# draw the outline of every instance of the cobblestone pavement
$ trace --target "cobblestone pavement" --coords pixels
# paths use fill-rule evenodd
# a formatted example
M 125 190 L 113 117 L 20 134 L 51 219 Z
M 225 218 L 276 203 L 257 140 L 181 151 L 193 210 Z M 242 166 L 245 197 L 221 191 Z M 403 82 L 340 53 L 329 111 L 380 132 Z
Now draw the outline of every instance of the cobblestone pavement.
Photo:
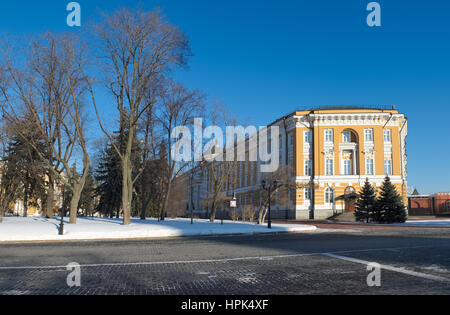
M 385 229 L 381 230 L 321 230 L 313 233 L 260 236 L 215 237 L 116 242 L 85 242 L 0 245 L 0 295 L 41 294 L 73 294 L 80 295 L 111 294 L 198 295 L 333 294 L 450 294 L 450 229 Z M 73 261 L 81 265 L 81 288 L 68 288 L 66 281 L 69 272 L 65 266 Z M 376 262 L 385 267 L 381 273 L 381 287 L 368 287 L 367 280 L 369 273 L 366 262 Z

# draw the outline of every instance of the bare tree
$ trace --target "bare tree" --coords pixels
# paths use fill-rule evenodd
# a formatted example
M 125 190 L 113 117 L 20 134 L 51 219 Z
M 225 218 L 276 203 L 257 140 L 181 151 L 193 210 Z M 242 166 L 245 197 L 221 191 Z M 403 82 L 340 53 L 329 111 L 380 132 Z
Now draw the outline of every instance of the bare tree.
M 83 68 L 86 60 L 84 54 L 85 49 L 80 45 L 80 41 L 75 36 L 57 36 L 47 33 L 39 40 L 33 40 L 28 52 L 28 63 L 22 65 L 10 54 L 5 54 L 5 67 L 10 85 L 6 88 L 2 88 L 2 94 L 4 101 L 2 105 L 6 117 L 14 128 L 14 132 L 23 137 L 37 153 L 45 165 L 48 172 L 48 185 L 46 211 L 47 217 L 53 217 L 54 189 L 55 178 L 57 178 L 72 191 L 72 197 L 70 205 L 70 223 L 75 224 L 77 216 L 79 199 L 90 167 L 90 161 L 84 134 L 83 100 L 87 85 L 87 80 L 83 75 Z M 70 166 L 76 148 L 81 148 L 84 171 L 78 178 Z M 39 139 L 43 139 L 45 144 L 43 151 L 34 138 L 27 137 L 24 131 L 30 129 L 39 131 Z M 19 111 L 15 110 L 17 103 L 21 105 Z M 27 115 L 28 120 L 21 119 L 22 115 Z
M 9 205 L 14 196 L 16 192 L 17 184 L 15 183 L 8 182 L 5 177 L 7 171 L 6 167 L 8 166 L 4 163 L 5 151 L 6 153 L 7 139 L 8 139 L 7 134 L 4 128 L 4 122 L 3 118 L 0 122 L 0 223 L 2 223 L 5 212 L 9 209 Z
M 95 100 L 93 90 L 91 90 L 98 119 L 102 130 L 107 136 L 120 157 L 122 168 L 122 204 L 124 217 L 123 221 L 124 225 L 130 224 L 131 206 L 133 195 L 133 187 L 139 176 L 133 178 L 132 171 L 132 145 L 138 123 L 141 117 L 157 100 L 147 97 L 148 91 L 153 89 L 174 66 L 185 66 L 186 58 L 190 55 L 189 42 L 180 30 L 167 22 L 159 9 L 149 12 L 137 11 L 133 12 L 127 9 L 122 9 L 109 16 L 105 15 L 102 23 L 95 28 L 95 33 L 102 51 L 105 68 L 107 87 L 115 98 L 120 122 L 120 133 L 127 136 L 123 142 L 123 148 L 115 145 L 112 136 L 103 126 Z
M 186 214 L 188 208 L 189 194 L 189 172 L 182 175 L 184 176 L 180 176 L 175 179 L 172 184 L 172 194 L 170 199 L 169 199 L 167 211 L 168 215 L 172 218 L 175 218 L 183 216 Z
M 263 173 L 262 179 L 268 184 L 266 185 L 271 185 L 271 192 L 269 196 L 269 192 L 261 187 L 259 193 L 261 197 L 261 202 L 259 210 L 258 219 L 258 224 L 263 225 L 268 213 L 269 201 L 269 197 L 271 201 L 276 197 L 278 203 L 286 205 L 287 206 L 292 204 L 292 200 L 291 196 L 295 196 L 296 190 L 301 187 L 296 184 L 292 175 L 293 173 L 291 167 L 287 166 L 280 166 L 277 171 L 269 173 Z
M 227 196 L 226 192 L 235 188 L 235 184 L 232 178 L 238 163 L 238 152 L 234 152 L 234 159 L 230 161 L 226 157 L 227 149 L 212 140 L 212 146 L 206 149 L 206 153 L 205 157 L 207 161 L 206 165 L 207 169 L 209 182 L 208 184 L 210 188 L 207 199 L 209 200 L 211 205 L 210 222 L 214 222 L 216 218 L 216 214 L 219 206 L 222 205 L 231 200 L 231 196 Z M 209 119 L 211 124 L 215 127 L 236 126 L 236 118 L 232 116 L 226 108 L 219 104 L 215 104 L 211 109 L 209 113 Z
M 164 137 L 164 142 L 167 149 L 167 161 L 168 165 L 166 175 L 166 184 L 165 182 L 166 191 L 163 198 L 163 203 L 161 211 L 161 219 L 164 220 L 168 206 L 169 198 L 171 197 L 173 180 L 189 166 L 191 161 L 177 161 L 176 156 L 173 156 L 173 149 L 174 142 L 172 138 L 172 133 L 175 128 L 192 126 L 195 118 L 203 113 L 204 105 L 204 95 L 196 90 L 191 91 L 185 88 L 182 84 L 173 82 L 168 82 L 166 90 L 162 98 L 161 107 L 156 116 L 161 127 Z

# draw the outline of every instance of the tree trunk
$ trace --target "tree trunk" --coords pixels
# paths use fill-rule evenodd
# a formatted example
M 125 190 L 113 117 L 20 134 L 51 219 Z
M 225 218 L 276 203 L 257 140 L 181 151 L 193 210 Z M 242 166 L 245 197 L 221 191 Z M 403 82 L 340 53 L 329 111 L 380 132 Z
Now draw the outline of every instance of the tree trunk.
M 141 184 L 141 217 L 140 215 L 141 220 L 146 220 L 147 209 L 148 207 L 149 202 L 150 201 L 146 200 L 145 193 L 145 187 L 143 178 L 144 176 L 142 173 Z
M 262 206 L 261 207 L 259 213 L 259 219 L 258 221 L 259 225 L 263 225 L 265 222 L 266 217 L 268 212 L 268 208 L 267 203 Z
M 212 212 L 211 210 L 210 217 L 210 222 L 213 223 L 215 222 L 215 219 L 217 211 L 217 201 L 218 197 L 217 195 L 213 197 Z
M 142 197 L 141 204 L 141 217 L 140 215 L 141 220 L 146 220 L 146 216 L 147 204 L 145 199 L 143 195 Z
M 23 217 L 25 217 L 25 219 L 28 215 L 28 193 L 29 195 L 28 189 L 28 185 L 25 185 L 24 194 L 24 212 Z
M 168 185 L 167 187 L 166 196 L 165 196 L 160 218 L 163 222 L 165 219 L 169 203 L 169 200 L 172 188 L 172 179 L 169 179 Z
M 123 220 L 123 225 L 129 225 L 131 222 L 131 203 L 129 191 L 133 187 L 129 187 L 129 177 L 130 177 L 129 173 L 130 171 L 129 166 L 130 162 L 128 157 L 124 157 L 124 159 L 122 163 L 122 198 Z
M 74 187 L 72 191 L 72 197 L 70 203 L 70 211 L 69 209 L 70 217 L 70 224 L 76 224 L 77 222 L 78 209 L 79 201 L 81 197 L 81 193 L 84 186 L 84 182 L 81 178 L 81 181 L 75 184 L 74 183 Z
M 49 185 L 47 193 L 47 197 L 45 211 L 45 216 L 48 218 L 52 219 L 54 216 L 54 211 L 53 207 L 54 199 L 54 183 L 53 176 L 49 174 Z

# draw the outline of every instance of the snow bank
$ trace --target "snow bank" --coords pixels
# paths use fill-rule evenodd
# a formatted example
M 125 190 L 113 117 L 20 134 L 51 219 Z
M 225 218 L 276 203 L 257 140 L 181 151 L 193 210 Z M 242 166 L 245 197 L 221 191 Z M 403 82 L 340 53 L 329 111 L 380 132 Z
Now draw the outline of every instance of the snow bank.
M 284 232 L 304 232 L 316 230 L 316 227 L 304 225 L 280 225 L 274 224 L 271 230 L 266 227 L 250 223 L 225 222 L 222 226 L 220 222 L 212 223 L 205 220 L 196 220 L 194 225 L 191 225 L 190 220 L 185 219 L 167 220 L 163 222 L 157 222 L 157 220 L 151 219 L 143 221 L 138 219 L 133 219 L 131 225 L 123 226 L 121 220 L 117 219 L 91 218 L 79 218 L 76 225 L 70 225 L 66 218 L 64 228 L 64 236 L 58 235 L 60 221 L 57 218 L 53 219 L 48 219 L 37 217 L 22 218 L 14 217 L 5 217 L 3 222 L 0 226 L 0 242 L 21 241 L 47 241 L 70 240 L 115 239 L 125 239 L 148 238 L 208 235 L 243 234 L 252 234 Z

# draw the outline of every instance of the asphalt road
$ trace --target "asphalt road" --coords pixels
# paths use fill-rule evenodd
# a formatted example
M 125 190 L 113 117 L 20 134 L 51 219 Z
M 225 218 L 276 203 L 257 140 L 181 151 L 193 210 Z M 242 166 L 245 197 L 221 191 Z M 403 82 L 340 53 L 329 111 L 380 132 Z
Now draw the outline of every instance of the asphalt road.
M 69 294 L 84 295 L 107 294 L 198 295 L 253 295 L 348 294 L 450 294 L 450 229 L 393 228 L 353 230 L 321 230 L 312 233 L 259 236 L 184 238 L 137 241 L 82 242 L 0 245 L 0 295 L 39 294 Z M 65 267 L 73 261 L 81 266 L 81 287 L 68 288 L 67 278 L 70 273 Z M 367 270 L 368 263 L 378 263 L 381 268 L 381 287 L 369 287 L 366 280 L 371 272 Z

